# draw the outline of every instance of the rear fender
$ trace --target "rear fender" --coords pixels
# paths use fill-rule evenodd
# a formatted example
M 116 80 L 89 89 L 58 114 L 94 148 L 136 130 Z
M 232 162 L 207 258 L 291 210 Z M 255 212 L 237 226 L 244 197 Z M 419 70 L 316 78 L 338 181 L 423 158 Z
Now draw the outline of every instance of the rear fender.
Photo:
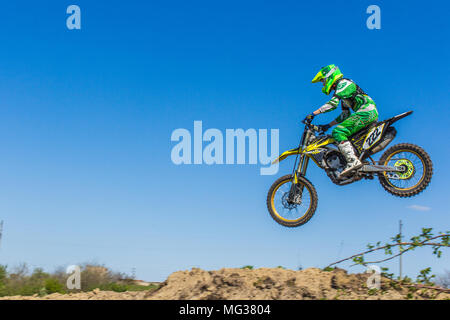
M 388 122 L 388 125 L 391 125 L 397 121 L 403 118 L 412 114 L 414 112 L 412 111 L 408 111 L 388 119 L 383 122 Z

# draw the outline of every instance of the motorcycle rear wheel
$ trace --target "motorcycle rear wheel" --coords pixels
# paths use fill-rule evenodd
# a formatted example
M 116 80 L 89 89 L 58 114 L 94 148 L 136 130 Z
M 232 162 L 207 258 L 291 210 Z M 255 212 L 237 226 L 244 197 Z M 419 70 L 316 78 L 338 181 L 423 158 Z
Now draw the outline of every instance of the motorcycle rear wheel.
M 423 191 L 430 183 L 433 173 L 433 164 L 428 154 L 420 147 L 416 145 L 407 143 L 403 143 L 392 146 L 384 152 L 379 161 L 379 165 L 392 166 L 403 166 L 406 170 L 398 175 L 397 179 L 390 179 L 387 173 L 378 174 L 380 183 L 385 190 L 395 196 L 402 197 L 411 197 L 416 195 Z

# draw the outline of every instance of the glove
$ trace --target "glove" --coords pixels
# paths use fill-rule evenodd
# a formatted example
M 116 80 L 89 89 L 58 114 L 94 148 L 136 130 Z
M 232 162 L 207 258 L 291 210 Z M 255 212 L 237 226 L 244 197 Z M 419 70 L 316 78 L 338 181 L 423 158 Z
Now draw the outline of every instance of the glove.
M 313 119 L 315 116 L 312 112 L 311 114 L 307 115 L 303 121 L 303 122 L 307 122 L 310 123 Z
M 320 132 L 321 131 L 326 132 L 330 127 L 330 125 L 328 124 L 324 124 L 326 125 L 319 125 L 317 126 Z

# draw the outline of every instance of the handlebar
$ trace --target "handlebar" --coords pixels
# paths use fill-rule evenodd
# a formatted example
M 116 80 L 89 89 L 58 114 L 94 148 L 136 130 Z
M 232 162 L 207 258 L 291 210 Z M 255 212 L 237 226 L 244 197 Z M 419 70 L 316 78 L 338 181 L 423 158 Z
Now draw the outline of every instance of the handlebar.
M 309 119 L 305 119 L 300 122 L 304 124 L 308 127 L 308 128 L 314 131 L 320 133 L 318 134 L 322 134 L 326 132 L 324 131 L 319 129 L 319 127 L 315 125 L 311 125 L 312 119 L 308 120 Z
M 305 119 L 301 121 L 302 123 L 306 125 L 310 125 L 310 124 L 312 121 L 312 119 L 307 120 L 309 119 Z

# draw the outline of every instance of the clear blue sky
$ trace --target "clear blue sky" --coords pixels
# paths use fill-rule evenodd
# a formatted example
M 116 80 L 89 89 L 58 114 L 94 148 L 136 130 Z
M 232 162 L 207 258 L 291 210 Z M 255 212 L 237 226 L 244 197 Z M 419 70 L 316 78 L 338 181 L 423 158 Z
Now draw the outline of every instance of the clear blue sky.
M 405 234 L 411 236 L 426 226 L 441 231 L 450 229 L 448 204 L 449 158 L 448 144 L 449 126 L 449 30 L 447 1 L 279 1 L 3 1 L 0 6 L 0 147 L 0 216 L 5 222 L 0 262 L 12 266 L 21 262 L 51 270 L 56 266 L 95 261 L 130 274 L 134 266 L 138 278 L 156 281 L 164 280 L 171 272 L 197 267 L 212 269 L 250 265 L 257 267 L 320 267 L 365 248 L 366 243 L 387 240 L 397 232 L 399 219 L 403 219 Z M 319 168 L 311 166 L 308 175 L 319 193 L 319 207 L 313 219 L 303 227 L 292 229 L 281 227 L 270 218 L 264 203 L 268 189 L 277 177 L 290 172 L 294 159 L 284 161 L 277 176 L 259 176 L 259 165 L 175 166 L 170 159 L 172 131 L 177 128 L 192 129 L 194 120 L 202 120 L 204 128 L 280 128 L 280 150 L 296 147 L 302 128 L 298 121 L 327 100 L 319 85 L 309 83 L 320 67 L 332 63 L 337 64 L 347 77 L 354 79 L 377 103 L 381 119 L 412 109 L 415 114 L 398 122 L 396 142 L 413 142 L 425 148 L 434 161 L 435 175 L 425 192 L 411 199 L 396 198 L 385 192 L 376 180 L 337 188 Z M 449 253 L 436 260 L 426 248 L 404 258 L 405 273 L 412 275 L 430 265 L 437 274 L 450 266 Z M 82 14 L 82 30 L 66 29 L 66 7 L 71 4 L 80 5 Z M 381 30 L 368 30 L 366 8 L 373 3 L 381 7 Z M 337 111 L 321 117 L 317 123 L 325 122 L 338 115 Z M 427 206 L 429 211 L 411 210 L 410 205 Z

